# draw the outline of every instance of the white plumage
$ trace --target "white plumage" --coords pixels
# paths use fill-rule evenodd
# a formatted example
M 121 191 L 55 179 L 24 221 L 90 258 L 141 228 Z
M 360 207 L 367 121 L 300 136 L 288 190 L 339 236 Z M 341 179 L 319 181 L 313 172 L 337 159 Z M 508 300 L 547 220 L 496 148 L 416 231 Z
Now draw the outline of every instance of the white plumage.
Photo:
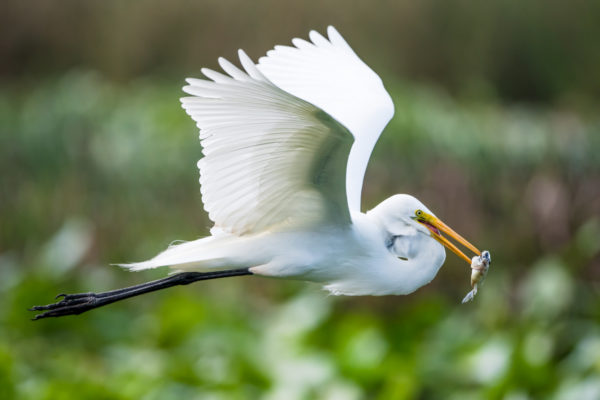
M 363 179 L 371 153 L 382 131 L 394 114 L 394 105 L 379 76 L 366 65 L 354 52 L 334 27 L 330 26 L 328 30 L 329 41 L 315 31 L 311 31 L 309 35 L 312 43 L 298 38 L 291 40 L 296 47 L 276 46 L 274 50 L 267 52 L 267 56 L 259 59 L 258 69 L 266 75 L 270 81 L 282 89 L 319 107 L 348 129 L 353 134 L 355 141 L 348 158 L 348 171 L 346 181 L 348 202 L 350 211 L 360 211 L 361 197 Z
M 245 66 L 247 74 L 223 59 L 218 61 L 231 78 L 220 77 L 214 82 L 188 78 L 189 86 L 183 87 L 186 92 L 195 96 L 182 99 L 183 106 L 199 127 L 204 156 L 199 162 L 201 190 L 206 211 L 217 227 L 226 232 L 239 235 L 258 232 L 281 225 L 295 225 L 327 220 L 336 223 L 349 223 L 350 219 L 347 207 L 342 207 L 346 201 L 343 184 L 339 184 L 339 177 L 344 175 L 346 159 L 353 140 L 349 132 L 313 105 L 289 94 L 267 80 L 244 53 L 239 51 L 240 59 Z M 217 76 L 204 69 L 207 76 Z
M 429 282 L 435 275 L 445 259 L 444 244 L 465 258 L 439 231 L 446 232 L 467 246 L 472 246 L 440 221 L 421 202 L 409 195 L 394 195 L 366 214 L 360 211 L 360 199 L 364 175 L 371 152 L 381 132 L 394 114 L 393 104 L 380 79 L 356 54 L 333 27 L 328 27 L 328 39 L 313 31 L 309 34 L 311 42 L 293 38 L 294 47 L 277 46 L 255 65 L 243 51 L 238 51 L 243 71 L 221 57 L 219 64 L 227 75 L 207 69 L 201 70 L 209 80 L 189 79 L 184 91 L 193 96 L 182 98 L 183 107 L 199 127 L 204 157 L 198 163 L 202 196 L 205 208 L 214 225 L 209 237 L 172 246 L 149 261 L 125 265 L 132 270 L 169 266 L 178 271 L 206 271 L 224 269 L 248 268 L 254 274 L 319 282 L 333 294 L 360 295 L 406 294 Z

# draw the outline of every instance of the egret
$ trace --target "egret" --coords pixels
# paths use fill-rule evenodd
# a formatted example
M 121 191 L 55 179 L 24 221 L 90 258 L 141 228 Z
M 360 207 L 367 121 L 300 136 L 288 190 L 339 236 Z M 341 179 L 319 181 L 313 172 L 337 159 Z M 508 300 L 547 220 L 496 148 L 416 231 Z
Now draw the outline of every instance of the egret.
M 470 264 L 471 260 L 449 238 L 480 255 L 479 250 L 445 224 L 419 200 L 408 194 L 396 194 L 365 213 L 361 212 L 361 194 L 364 174 L 375 143 L 394 113 L 394 105 L 379 76 L 360 59 L 334 27 L 330 26 L 325 37 L 313 30 L 309 33 L 310 40 L 292 39 L 293 46 L 276 46 L 255 64 L 243 51 L 238 50 L 242 70 L 223 58 L 218 60 L 225 74 L 208 69 L 201 70 L 206 79 L 188 79 L 184 91 L 191 96 L 181 98 L 182 106 L 199 127 L 203 156 L 198 163 L 203 205 L 214 225 L 207 237 L 174 245 L 147 261 L 122 265 L 132 271 L 168 266 L 174 273 L 165 278 L 126 288 L 100 293 L 61 294 L 57 303 L 31 308 L 43 312 L 34 319 L 75 314 L 148 292 L 202 280 L 245 275 L 292 279 L 317 282 L 334 295 L 407 295 L 433 280 L 444 261 L 446 247 Z

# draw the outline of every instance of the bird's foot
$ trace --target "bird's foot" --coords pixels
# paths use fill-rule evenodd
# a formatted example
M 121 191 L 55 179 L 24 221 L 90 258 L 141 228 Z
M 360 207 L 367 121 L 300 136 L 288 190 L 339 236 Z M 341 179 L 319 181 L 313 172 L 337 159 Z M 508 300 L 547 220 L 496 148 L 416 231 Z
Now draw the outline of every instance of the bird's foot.
M 63 298 L 59 301 L 52 304 L 40 306 L 35 306 L 29 309 L 31 311 L 44 311 L 33 318 L 35 320 L 51 317 L 56 317 L 80 314 L 89 310 L 100 307 L 128 298 L 178 285 L 186 285 L 196 281 L 211 279 L 245 275 L 252 275 L 248 268 L 205 272 L 185 272 L 169 276 L 165 278 L 119 289 L 98 293 L 60 294 L 54 299 Z
M 31 307 L 28 311 L 45 311 L 31 319 L 36 320 L 44 318 L 79 314 L 96 307 L 98 298 L 97 293 L 91 293 L 67 294 L 60 294 L 55 297 L 55 299 L 62 297 L 62 300 L 52 304 Z

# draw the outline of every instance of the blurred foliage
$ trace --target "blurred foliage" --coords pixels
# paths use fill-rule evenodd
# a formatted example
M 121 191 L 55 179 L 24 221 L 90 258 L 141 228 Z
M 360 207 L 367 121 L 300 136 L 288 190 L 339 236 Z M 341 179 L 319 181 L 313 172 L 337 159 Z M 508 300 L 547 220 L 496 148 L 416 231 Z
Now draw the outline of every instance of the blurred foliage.
M 24 308 L 47 301 L 58 291 L 105 290 L 161 276 L 164 271 L 131 274 L 103 264 L 148 258 L 175 238 L 191 239 L 204 234 L 210 224 L 202 210 L 194 164 L 200 153 L 195 128 L 177 104 L 178 86 L 144 79 L 116 86 L 95 73 L 74 71 L 26 90 L 5 90 L 0 97 L 3 132 L 0 143 L 2 170 L 1 193 L 0 322 L 0 397 L 30 399 L 71 398 L 110 399 L 231 398 L 300 399 L 409 398 L 590 399 L 600 396 L 599 203 L 600 199 L 599 122 L 564 111 L 548 111 L 457 101 L 435 90 L 398 83 L 391 85 L 398 113 L 378 144 L 367 178 L 365 201 L 369 207 L 394 192 L 413 192 L 451 225 L 494 253 L 494 264 L 485 286 L 473 304 L 458 304 L 468 286 L 469 271 L 461 261 L 451 256 L 435 281 L 409 297 L 334 298 L 305 283 L 239 278 L 171 289 L 79 316 L 31 323 Z
M 499 399 L 600 399 L 600 118 L 597 113 L 600 70 L 598 2 L 435 1 L 415 2 L 312 2 L 300 6 L 271 1 L 229 2 L 64 2 L 63 7 L 38 0 L 36 9 L 22 2 L 6 1 L 2 20 L 0 81 L 0 382 L 0 399 Z M 242 46 L 256 58 L 272 45 L 331 23 L 337 26 L 363 58 L 379 70 L 396 103 L 396 114 L 377 145 L 365 180 L 364 205 L 368 209 L 393 193 L 412 192 L 461 234 L 492 253 L 494 262 L 484 288 L 472 304 L 459 305 L 469 288 L 469 268 L 451 254 L 435 281 L 410 296 L 336 298 L 309 284 L 256 278 L 233 278 L 180 287 L 123 302 L 76 317 L 30 322 L 27 306 L 49 302 L 55 293 L 108 290 L 163 276 L 166 270 L 130 274 L 107 264 L 147 259 L 175 239 L 191 239 L 205 235 L 211 224 L 202 209 L 195 164 L 200 155 L 196 128 L 179 106 L 181 78 Z
M 169 0 L 150 0 L 127 2 L 116 0 L 62 0 L 59 8 L 48 0 L 5 0 L 0 15 L 0 78 L 13 76 L 28 77 L 57 73 L 76 66 L 94 69 L 114 79 L 127 80 L 142 75 L 166 74 L 175 78 L 194 73 L 202 66 L 214 67 L 218 56 L 231 57 L 240 46 L 256 59 L 276 44 L 289 44 L 292 37 L 306 37 L 310 29 L 324 30 L 327 25 L 334 25 L 375 69 L 421 81 L 433 82 L 455 93 L 494 96 L 511 100 L 578 104 L 593 101 L 600 96 L 600 23 L 600 0 L 496 0 L 486 1 L 450 0 L 406 0 L 348 1 L 342 0 L 289 2 L 276 0 Z

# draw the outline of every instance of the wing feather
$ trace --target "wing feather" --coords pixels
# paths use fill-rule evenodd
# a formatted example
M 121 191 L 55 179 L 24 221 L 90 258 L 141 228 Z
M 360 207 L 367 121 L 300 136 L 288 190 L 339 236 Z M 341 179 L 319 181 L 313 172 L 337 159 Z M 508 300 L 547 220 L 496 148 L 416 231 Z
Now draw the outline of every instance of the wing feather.
M 350 130 L 355 140 L 347 162 L 346 185 L 350 211 L 360 211 L 360 205 L 363 177 L 373 148 L 382 131 L 394 114 L 394 106 L 378 75 L 367 66 L 356 54 L 333 26 L 327 28 L 328 39 L 314 30 L 309 33 L 310 42 L 297 38 L 292 40 L 294 47 L 277 45 L 259 60 L 258 69 L 273 83 L 284 90 L 320 108 Z
M 203 75 L 217 83 L 224 83 L 229 81 L 230 77 L 219 72 L 212 70 L 208 68 L 202 68 L 201 71 Z
M 182 105 L 199 127 L 204 156 L 198 163 L 204 207 L 217 227 L 226 232 L 240 235 L 260 232 L 264 230 L 326 223 L 347 224 L 351 222 L 346 198 L 345 179 L 347 158 L 354 138 L 347 129 L 317 107 L 282 90 L 269 81 L 244 52 L 239 50 L 243 71 L 222 57 L 218 62 L 228 76 L 205 68 L 201 72 L 212 81 L 190 78 L 184 90 L 193 97 L 182 98 Z

